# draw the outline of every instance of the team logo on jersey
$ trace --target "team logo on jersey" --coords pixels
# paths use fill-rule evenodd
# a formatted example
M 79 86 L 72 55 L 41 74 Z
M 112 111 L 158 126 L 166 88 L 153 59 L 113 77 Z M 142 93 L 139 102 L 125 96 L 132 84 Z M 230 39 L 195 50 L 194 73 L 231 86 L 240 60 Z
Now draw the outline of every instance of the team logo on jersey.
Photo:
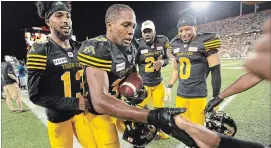
M 127 58 L 129 62 L 132 62 L 133 56 L 132 55 L 128 55 Z
M 72 58 L 74 55 L 72 52 L 68 52 L 68 56 Z
M 88 53 L 93 52 L 91 53 L 95 54 L 95 51 L 93 46 L 89 46 L 85 47 L 83 51 L 84 53 Z
M 66 57 L 61 57 L 63 58 L 54 59 L 53 61 L 55 66 L 56 65 L 60 65 L 61 64 L 68 63 L 68 59 L 67 61 Z
M 186 48 L 187 48 L 188 45 L 186 44 L 185 43 L 183 47 Z
M 177 48 L 173 49 L 173 54 L 174 54 L 180 51 L 180 48 Z
M 125 69 L 125 62 L 121 63 L 116 65 L 116 72 L 120 71 Z
M 154 46 L 154 45 L 152 45 L 151 47 L 153 50 Z
M 148 53 L 148 49 L 143 49 L 142 51 L 141 49 L 141 54 L 145 54 Z
M 164 49 L 162 48 L 164 47 L 161 46 L 157 47 L 158 52 L 159 51 Z
M 198 51 L 198 47 L 190 47 L 189 46 L 188 51 L 194 52 L 197 52 Z

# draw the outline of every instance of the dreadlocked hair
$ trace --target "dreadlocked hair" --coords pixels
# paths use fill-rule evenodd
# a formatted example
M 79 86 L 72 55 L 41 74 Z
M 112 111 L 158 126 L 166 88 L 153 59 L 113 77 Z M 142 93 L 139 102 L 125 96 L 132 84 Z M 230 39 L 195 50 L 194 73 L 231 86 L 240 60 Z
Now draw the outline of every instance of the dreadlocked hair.
M 36 1 L 37 11 L 37 12 L 40 18 L 45 19 L 46 12 L 48 12 L 51 8 L 56 2 L 57 1 L 38 1 L 37 3 Z M 69 10 L 71 10 L 71 2 L 69 1 L 61 1 L 62 3 L 66 5 Z

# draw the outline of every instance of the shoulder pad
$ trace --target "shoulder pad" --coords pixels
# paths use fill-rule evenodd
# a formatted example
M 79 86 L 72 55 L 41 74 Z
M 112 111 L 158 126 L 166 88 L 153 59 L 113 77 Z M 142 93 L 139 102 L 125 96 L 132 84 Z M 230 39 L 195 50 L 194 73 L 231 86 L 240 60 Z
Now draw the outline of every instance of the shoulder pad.
M 178 35 L 176 35 L 172 40 L 171 38 L 170 44 L 174 43 L 175 41 L 180 40 L 180 39 Z
M 49 46 L 48 40 L 47 42 L 39 43 L 34 43 L 29 51 L 27 55 L 27 63 L 26 63 L 28 71 L 29 70 L 44 70 L 46 69 L 47 57 L 47 49 Z
M 204 33 L 200 34 L 197 35 L 199 35 L 198 40 L 205 42 L 210 41 L 208 40 L 220 39 L 219 35 L 216 33 Z
M 198 38 L 198 40 L 204 43 L 204 47 L 206 51 L 213 49 L 216 49 L 220 47 L 221 45 L 221 41 L 219 35 L 215 33 L 202 33 L 204 34 L 200 34 Z
M 156 35 L 157 39 L 161 40 L 163 43 L 169 42 L 168 38 L 166 36 L 162 35 L 157 35 L 157 37 Z
M 111 56 L 110 51 L 111 47 L 110 43 L 106 38 L 102 36 L 98 36 L 98 37 L 84 41 L 82 44 L 82 45 L 79 50 L 78 57 L 78 59 L 82 65 L 84 65 L 92 67 L 96 67 L 106 71 L 110 71 L 112 66 Z

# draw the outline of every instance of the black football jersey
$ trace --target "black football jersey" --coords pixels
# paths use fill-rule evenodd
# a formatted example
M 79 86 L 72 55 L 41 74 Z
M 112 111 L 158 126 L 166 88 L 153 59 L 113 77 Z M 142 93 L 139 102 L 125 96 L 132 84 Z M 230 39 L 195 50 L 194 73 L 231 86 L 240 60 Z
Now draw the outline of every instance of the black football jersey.
M 193 98 L 200 97 L 206 97 L 207 95 L 206 73 L 209 68 L 207 57 L 212 54 L 217 53 L 220 46 L 221 42 L 217 34 L 211 33 L 204 33 L 202 34 L 197 34 L 195 38 L 188 44 L 181 41 L 179 37 L 175 37 L 170 43 L 171 47 L 171 52 L 174 56 L 177 63 L 178 69 L 178 78 L 179 84 L 177 90 L 177 95 L 183 97 Z
M 82 113 L 78 109 L 78 104 L 79 102 L 77 98 L 81 95 L 83 87 L 82 79 L 83 73 L 82 67 L 77 60 L 77 54 L 80 44 L 76 42 L 71 41 L 72 48 L 68 49 L 64 49 L 52 40 L 53 39 L 48 38 L 48 41 L 41 43 L 34 43 L 27 56 L 28 83 L 29 89 L 29 96 L 32 102 L 41 106 L 46 107 L 46 111 L 48 118 L 51 122 L 59 122 L 64 121 L 68 119 L 77 114 Z
M 154 43 L 150 46 L 146 44 L 146 42 L 142 38 L 137 40 L 137 41 L 139 45 L 137 55 L 136 62 L 138 65 L 139 69 L 139 73 L 143 80 L 145 86 L 156 86 L 161 83 L 162 80 L 161 69 L 160 69 L 156 71 L 153 66 L 153 63 L 158 60 L 164 60 L 164 64 L 163 67 L 167 65 L 169 60 L 168 56 L 168 52 L 169 42 L 168 38 L 162 35 L 156 35 Z
M 135 66 L 135 60 L 136 50 L 134 46 L 126 47 L 122 48 L 122 49 L 112 42 L 105 37 L 107 36 L 102 35 L 95 38 L 90 39 L 83 42 L 78 54 L 78 59 L 80 62 L 80 64 L 84 65 L 87 67 L 93 67 L 98 68 L 107 72 L 108 76 L 109 84 L 109 93 L 114 96 L 120 99 L 120 95 L 118 91 L 119 83 L 123 80 L 134 70 Z

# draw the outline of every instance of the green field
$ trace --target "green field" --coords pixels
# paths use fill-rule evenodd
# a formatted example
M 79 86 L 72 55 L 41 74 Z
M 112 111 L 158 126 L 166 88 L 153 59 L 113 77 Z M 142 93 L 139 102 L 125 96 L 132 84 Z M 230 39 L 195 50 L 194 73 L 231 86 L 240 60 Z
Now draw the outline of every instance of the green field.
M 236 137 L 242 139 L 260 142 L 266 145 L 271 144 L 271 122 L 270 83 L 268 82 L 261 82 L 260 84 L 245 92 L 236 96 L 224 110 L 236 121 L 238 129 Z M 9 113 L 6 104 L 2 101 L 2 147 L 5 148 L 47 148 L 49 147 L 46 128 L 43 123 L 30 112 L 20 113 Z M 222 90 L 224 89 L 233 82 L 245 72 L 244 70 L 238 68 L 243 65 L 241 60 L 222 60 Z M 180 142 L 171 138 L 166 140 L 153 141 L 147 148 L 174 148 L 178 146 Z M 170 77 L 172 65 L 168 65 L 162 72 L 166 86 Z M 208 82 L 209 96 L 212 96 L 212 91 L 209 77 Z M 172 98 L 176 97 L 176 89 L 177 85 L 174 85 L 172 94 Z M 166 106 L 173 107 L 175 106 L 175 101 L 173 98 L 172 103 L 166 103 Z

